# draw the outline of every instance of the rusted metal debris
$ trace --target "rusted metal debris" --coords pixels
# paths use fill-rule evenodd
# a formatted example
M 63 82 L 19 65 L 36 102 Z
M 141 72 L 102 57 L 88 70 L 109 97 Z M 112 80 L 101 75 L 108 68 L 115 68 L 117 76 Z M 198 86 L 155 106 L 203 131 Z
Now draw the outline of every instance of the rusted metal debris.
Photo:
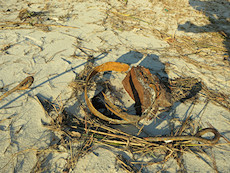
M 150 73 L 149 69 L 142 67 L 143 66 L 132 67 L 130 71 L 128 71 L 131 67 L 127 64 L 116 62 L 108 62 L 94 68 L 89 74 L 86 79 L 85 94 L 85 99 L 88 106 L 91 112 L 96 116 L 104 120 L 114 124 L 134 124 L 147 117 L 151 119 L 156 116 L 159 111 L 159 108 L 170 108 L 174 102 L 184 99 L 192 97 L 199 91 L 201 86 L 197 86 L 198 83 L 196 79 L 193 83 L 189 88 L 193 88 L 190 92 L 187 88 L 180 90 L 181 87 L 176 85 L 178 80 L 172 81 L 167 84 L 163 83 L 158 77 L 158 76 Z M 127 113 L 122 109 L 114 105 L 107 97 L 105 93 L 101 92 L 102 99 L 106 109 L 116 116 L 121 119 L 111 118 L 98 111 L 94 106 L 89 98 L 87 94 L 90 80 L 95 75 L 100 72 L 104 72 L 106 71 L 128 72 L 126 76 L 123 80 L 122 83 L 125 89 L 130 96 L 135 102 L 136 115 L 132 115 Z M 183 94 L 178 95 L 178 88 Z M 184 79 L 182 81 L 186 83 Z
M 166 86 L 160 82 L 157 76 L 151 74 L 149 70 L 145 68 L 140 66 L 134 67 L 130 70 L 125 78 L 122 83 L 123 83 L 124 87 L 131 97 L 136 103 L 135 105 L 136 111 L 136 115 L 132 115 L 125 112 L 116 106 L 111 103 L 104 93 L 102 93 L 105 105 L 107 109 L 117 116 L 121 118 L 121 120 L 115 119 L 110 118 L 103 114 L 97 110 L 89 99 L 87 93 L 88 88 L 88 84 L 91 78 L 95 75 L 100 72 L 110 71 L 125 72 L 129 70 L 129 65 L 123 63 L 115 62 L 108 62 L 94 68 L 87 77 L 86 81 L 85 94 L 85 99 L 88 106 L 91 112 L 96 116 L 111 123 L 116 124 L 121 124 L 136 123 L 143 119 L 142 113 L 146 110 L 150 108 L 154 108 L 154 111 L 150 112 L 153 114 L 157 113 L 159 107 L 169 107 L 172 105 L 170 93 L 166 91 Z
M 135 106 L 136 112 L 139 116 L 140 115 L 147 109 L 151 106 L 160 107 L 168 107 L 172 106 L 172 100 L 171 95 L 168 91 L 167 93 L 166 87 L 164 84 L 160 82 L 159 78 L 155 75 L 151 74 L 149 70 L 141 66 L 136 66 L 138 67 L 132 67 L 132 68 L 128 73 L 124 80 L 122 82 L 123 86 L 130 96 L 135 102 Z

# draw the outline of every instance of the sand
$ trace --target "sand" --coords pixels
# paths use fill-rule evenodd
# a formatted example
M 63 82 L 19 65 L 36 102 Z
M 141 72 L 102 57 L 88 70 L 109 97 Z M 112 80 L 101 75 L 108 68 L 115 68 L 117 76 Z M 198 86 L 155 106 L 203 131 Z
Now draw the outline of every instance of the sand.
M 92 151 L 82 157 L 67 170 L 68 160 L 72 157 L 69 149 L 57 144 L 62 135 L 47 128 L 43 124 L 49 124 L 52 120 L 46 113 L 37 98 L 46 99 L 53 103 L 63 104 L 69 113 L 84 117 L 84 112 L 79 108 L 79 104 L 84 104 L 84 99 L 71 98 L 73 91 L 69 85 L 79 74 L 87 63 L 88 56 L 79 49 L 84 50 L 89 55 L 94 57 L 94 66 L 111 61 L 127 63 L 132 66 L 141 65 L 149 69 L 154 74 L 172 79 L 179 77 L 196 77 L 210 89 L 217 93 L 230 94 L 230 62 L 229 55 L 230 49 L 229 45 L 230 27 L 230 1 L 196 1 L 181 0 L 174 1 L 166 0 L 162 1 L 156 0 L 127 1 L 123 0 L 79 1 L 70 0 L 64 1 L 58 0 L 46 1 L 48 0 L 24 1 L 13 0 L 5 1 L 1 0 L 0 5 L 1 16 L 0 23 L 0 90 L 2 94 L 15 86 L 30 74 L 34 77 L 34 83 L 30 89 L 23 91 L 17 91 L 0 101 L 0 172 L 93 172 L 97 173 L 108 172 L 126 172 L 117 163 L 116 158 L 118 154 L 123 154 L 128 159 L 132 156 L 118 149 L 96 145 Z M 172 116 L 184 120 L 189 114 L 204 127 L 214 126 L 225 138 L 230 139 L 230 110 L 225 108 L 210 101 L 205 96 L 201 97 L 195 102 L 175 103 L 170 112 L 166 112 L 158 119 L 145 126 L 145 130 L 152 135 L 164 135 L 169 133 L 168 121 Z M 211 159 L 201 154 L 201 159 L 190 153 L 184 153 L 183 158 L 187 172 L 214 172 Z M 229 172 L 230 168 L 229 162 L 230 158 L 229 145 L 224 145 L 208 151 L 215 156 L 218 172 Z M 141 172 L 155 172 L 159 171 L 176 172 L 180 169 L 177 165 L 175 159 L 171 158 L 163 165 L 154 165 L 142 168 L 138 167 Z M 220 143 L 226 142 L 222 137 Z M 115 78 L 119 81 L 123 78 Z M 122 85 L 117 83 L 117 87 Z M 56 148 L 52 147 L 56 143 Z M 132 133 L 136 133 L 135 129 Z

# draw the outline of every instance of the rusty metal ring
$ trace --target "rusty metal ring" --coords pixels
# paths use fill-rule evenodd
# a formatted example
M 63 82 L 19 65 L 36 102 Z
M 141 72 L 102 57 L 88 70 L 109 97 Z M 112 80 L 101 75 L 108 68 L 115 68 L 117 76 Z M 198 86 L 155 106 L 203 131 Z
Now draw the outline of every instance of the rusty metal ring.
M 122 63 L 116 62 L 108 62 L 94 68 L 89 74 L 86 79 L 86 83 L 84 92 L 85 96 L 85 100 L 87 105 L 89 109 L 93 114 L 101 119 L 109 122 L 113 124 L 133 124 L 138 122 L 141 118 L 137 115 L 131 115 L 124 112 L 120 112 L 116 106 L 111 104 L 108 100 L 104 94 L 105 101 L 106 99 L 106 105 L 109 109 L 111 111 L 123 120 L 113 119 L 108 117 L 99 112 L 93 105 L 91 101 L 89 99 L 87 94 L 88 92 L 88 86 L 90 79 L 98 73 L 101 72 L 109 71 L 124 72 L 128 71 L 130 67 L 128 66 L 130 65 Z

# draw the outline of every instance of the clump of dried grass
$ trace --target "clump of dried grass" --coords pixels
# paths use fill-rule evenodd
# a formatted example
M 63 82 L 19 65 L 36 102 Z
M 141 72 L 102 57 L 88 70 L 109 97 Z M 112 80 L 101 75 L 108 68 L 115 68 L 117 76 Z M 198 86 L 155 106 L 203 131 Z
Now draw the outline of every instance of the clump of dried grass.
M 49 112 L 55 111 L 57 115 L 53 119 L 50 124 L 46 124 L 45 126 L 56 133 L 62 134 L 58 142 L 50 148 L 56 148 L 56 152 L 59 145 L 67 149 L 65 151 L 70 153 L 65 168 L 67 171 L 75 167 L 76 164 L 79 159 L 88 153 L 93 151 L 95 145 L 104 145 L 108 147 L 111 147 L 115 150 L 120 150 L 125 151 L 131 153 L 139 158 L 138 160 L 132 160 L 127 161 L 121 156 L 117 156 L 117 163 L 124 169 L 128 172 L 136 172 L 137 168 L 137 164 L 141 167 L 149 166 L 155 164 L 164 164 L 168 159 L 172 157 L 176 158 L 180 167 L 183 167 L 183 163 L 181 162 L 181 158 L 182 154 L 188 152 L 193 153 L 202 152 L 201 148 L 211 148 L 215 146 L 208 144 L 201 144 L 193 143 L 190 141 L 175 141 L 171 143 L 159 142 L 151 142 L 147 141 L 140 137 L 126 133 L 118 129 L 113 128 L 110 124 L 98 120 L 93 118 L 89 112 L 85 109 L 85 118 L 81 118 L 77 116 L 70 114 L 66 112 L 64 107 L 60 106 L 59 108 L 56 104 L 49 104 L 47 113 L 49 116 Z M 196 127 L 190 125 L 194 124 L 189 116 L 184 122 L 181 122 L 181 126 L 177 127 L 176 129 L 172 129 L 172 136 L 176 135 L 180 135 L 183 133 L 190 134 L 194 134 Z M 156 155 L 160 156 L 164 156 L 161 161 L 154 161 Z M 144 157 L 148 157 L 151 161 L 139 161 Z M 39 167 L 41 167 L 42 163 L 38 163 Z M 41 158 L 39 162 L 42 162 Z M 50 106 L 54 108 L 50 108 Z M 44 161 L 44 154 L 43 159 Z
M 61 25 L 57 24 L 51 24 L 48 19 L 47 15 L 47 11 L 39 11 L 41 12 L 30 11 L 26 9 L 23 9 L 19 11 L 17 19 L 19 19 L 19 21 L 4 21 L 0 22 L 0 29 L 2 30 L 6 30 L 25 29 L 32 29 L 35 27 L 36 27 L 46 32 L 50 32 L 51 31 L 51 27 L 67 28 L 71 28 L 78 29 L 78 27 Z M 60 16 L 60 19 L 61 17 L 63 21 L 65 17 L 66 18 L 70 16 L 68 15 L 64 16 Z
M 203 82 L 198 80 L 197 78 L 188 77 L 186 78 L 178 78 L 171 80 L 170 79 L 169 86 L 171 90 L 174 101 L 178 101 L 179 100 L 183 102 L 184 101 L 191 98 L 193 99 L 197 97 L 193 97 L 198 95 L 206 97 L 207 99 L 212 101 L 215 104 L 220 105 L 228 110 L 230 110 L 230 95 L 219 92 L 219 93 L 208 88 Z

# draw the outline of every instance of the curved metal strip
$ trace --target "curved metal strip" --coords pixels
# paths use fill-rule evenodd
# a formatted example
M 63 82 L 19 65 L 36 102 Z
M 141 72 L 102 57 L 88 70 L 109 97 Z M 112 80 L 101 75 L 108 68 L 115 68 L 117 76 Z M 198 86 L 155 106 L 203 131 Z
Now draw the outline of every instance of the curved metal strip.
M 135 115 L 131 115 L 123 112 L 119 112 L 116 106 L 112 104 L 107 102 L 107 105 L 105 106 L 110 107 L 109 109 L 116 115 L 123 119 L 124 120 L 119 120 L 110 118 L 106 116 L 101 113 L 96 109 L 95 108 L 89 99 L 87 94 L 88 92 L 88 86 L 90 79 L 98 73 L 100 72 L 111 71 L 123 72 L 128 71 L 129 67 L 129 65 L 127 64 L 116 62 L 108 62 L 94 68 L 89 74 L 86 79 L 85 94 L 85 99 L 88 107 L 93 114 L 98 117 L 113 124 L 127 124 L 139 122 L 137 121 L 140 120 L 140 117 Z M 106 97 L 104 98 L 108 100 Z

